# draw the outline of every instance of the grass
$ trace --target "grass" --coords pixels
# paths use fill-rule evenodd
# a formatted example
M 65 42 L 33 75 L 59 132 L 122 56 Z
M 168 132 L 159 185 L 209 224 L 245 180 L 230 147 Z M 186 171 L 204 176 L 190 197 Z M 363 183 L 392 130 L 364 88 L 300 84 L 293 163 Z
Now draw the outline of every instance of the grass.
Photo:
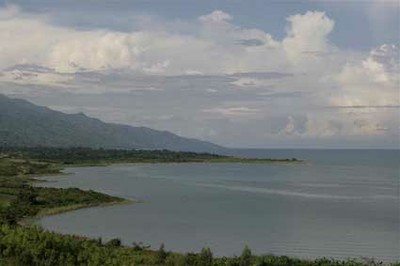
M 32 160 L 8 158 L 0 158 L 0 172 L 3 176 L 0 176 L 0 209 L 3 219 L 5 216 L 12 221 L 23 221 L 26 225 L 26 222 L 37 216 L 49 215 L 82 208 L 127 202 L 127 200 L 121 198 L 108 195 L 90 190 L 86 191 L 76 188 L 61 188 L 33 187 L 30 183 L 38 181 L 31 176 L 37 176 L 53 174 L 59 174 L 61 168 L 55 164 L 39 162 Z

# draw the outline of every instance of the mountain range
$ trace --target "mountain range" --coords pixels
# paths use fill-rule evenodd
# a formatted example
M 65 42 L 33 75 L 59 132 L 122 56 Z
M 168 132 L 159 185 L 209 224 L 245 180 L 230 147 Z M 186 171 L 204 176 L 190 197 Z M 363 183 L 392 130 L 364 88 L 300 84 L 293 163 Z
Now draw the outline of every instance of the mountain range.
M 8 146 L 31 147 L 39 146 L 56 147 L 82 147 L 116 149 L 166 149 L 180 151 L 211 152 L 215 153 L 220 152 L 226 148 L 209 142 L 194 139 L 181 137 L 168 131 L 160 131 L 145 127 L 138 127 L 104 122 L 98 119 L 89 117 L 82 113 L 74 114 L 68 114 L 53 110 L 46 107 L 36 105 L 25 100 L 10 98 L 0 94 L 0 146 Z

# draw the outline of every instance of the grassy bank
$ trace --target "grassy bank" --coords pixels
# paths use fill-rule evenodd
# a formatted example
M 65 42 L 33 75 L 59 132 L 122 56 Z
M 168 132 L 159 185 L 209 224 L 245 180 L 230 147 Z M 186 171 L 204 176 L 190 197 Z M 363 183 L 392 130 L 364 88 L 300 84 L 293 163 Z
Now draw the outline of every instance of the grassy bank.
M 33 216 L 29 216 L 22 219 L 17 223 L 24 226 L 30 226 L 35 224 L 35 222 L 44 217 L 63 213 L 80 209 L 94 207 L 102 207 L 123 204 L 128 204 L 136 202 L 136 201 L 127 200 L 121 199 L 119 199 L 114 201 L 101 203 L 85 203 L 73 204 L 64 206 L 56 207 L 44 208 L 39 211 Z
M 37 181 L 31 177 L 36 176 L 60 173 L 60 167 L 51 163 L 45 163 L 32 160 L 9 158 L 0 158 L 0 219 L 3 223 L 14 224 L 26 218 L 30 218 L 39 215 L 47 215 L 80 208 L 125 202 L 126 200 L 90 190 L 86 191 L 75 188 L 58 188 L 36 187 L 32 186 L 31 183 Z
M 266 255 L 262 256 L 253 256 L 249 248 L 245 248 L 240 256 L 236 257 L 232 257 L 214 258 L 210 249 L 206 248 L 202 249 L 199 253 L 192 253 L 182 254 L 166 251 L 163 246 L 156 250 L 150 250 L 145 246 L 137 244 L 129 247 L 121 245 L 121 242 L 117 239 L 113 239 L 106 242 L 101 239 L 89 239 L 84 237 L 71 235 L 64 235 L 48 231 L 35 227 L 27 227 L 2 225 L 0 228 L 0 265 L 7 265 L 119 265 L 160 265 L 193 266 L 248 266 L 252 265 L 263 266 L 285 266 L 289 265 L 294 266 L 340 266 L 382 265 L 377 262 L 364 260 L 337 260 L 325 258 L 313 260 L 308 260 L 292 258 L 281 256 Z

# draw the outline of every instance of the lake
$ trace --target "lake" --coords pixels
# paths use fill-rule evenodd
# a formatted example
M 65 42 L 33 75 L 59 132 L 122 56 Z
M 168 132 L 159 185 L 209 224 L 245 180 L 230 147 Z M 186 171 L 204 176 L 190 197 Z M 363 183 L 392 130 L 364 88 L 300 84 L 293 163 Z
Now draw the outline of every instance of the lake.
M 215 255 L 238 255 L 246 244 L 257 254 L 269 253 L 309 258 L 326 256 L 338 258 L 357 257 L 372 257 L 386 261 L 400 260 L 400 246 L 399 165 L 400 151 L 396 150 L 237 150 L 232 152 L 243 156 L 285 158 L 295 157 L 306 161 L 300 164 L 233 164 L 229 163 L 147 164 L 115 165 L 105 167 L 67 168 L 69 175 L 46 177 L 49 182 L 40 185 L 56 187 L 75 187 L 94 190 L 130 199 L 140 200 L 141 203 L 83 209 L 43 218 L 37 222 L 46 229 L 107 239 L 118 237 L 126 244 L 141 242 L 157 249 L 163 242 L 168 250 L 185 252 L 198 251 L 205 246 L 210 247 Z

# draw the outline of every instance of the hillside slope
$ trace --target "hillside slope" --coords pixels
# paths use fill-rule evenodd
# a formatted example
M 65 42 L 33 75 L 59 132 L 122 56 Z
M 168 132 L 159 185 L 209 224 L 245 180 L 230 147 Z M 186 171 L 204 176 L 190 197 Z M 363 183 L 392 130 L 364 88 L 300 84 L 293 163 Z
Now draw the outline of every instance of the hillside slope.
M 36 105 L 25 100 L 9 98 L 0 94 L 0 145 L 5 146 L 23 146 L 27 147 L 36 146 L 61 147 L 74 147 L 79 146 L 83 147 L 100 148 L 143 149 L 166 149 L 184 151 L 192 151 L 217 152 L 223 150 L 224 148 L 209 142 L 202 141 L 194 139 L 184 138 L 167 131 L 159 131 L 144 127 L 134 127 L 126 125 L 107 123 L 95 118 L 91 118 L 82 113 L 76 114 L 67 114 Z

